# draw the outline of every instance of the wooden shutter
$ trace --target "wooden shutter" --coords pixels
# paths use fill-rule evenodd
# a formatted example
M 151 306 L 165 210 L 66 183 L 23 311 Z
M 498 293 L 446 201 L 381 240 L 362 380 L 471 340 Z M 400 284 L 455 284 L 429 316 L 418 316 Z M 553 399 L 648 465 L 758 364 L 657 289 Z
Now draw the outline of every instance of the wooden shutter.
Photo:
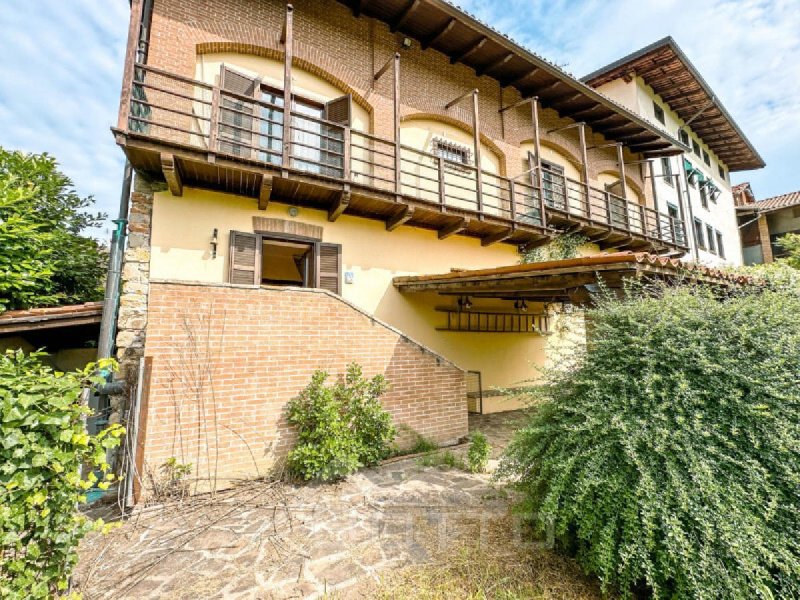
M 351 114 L 351 94 L 337 98 L 326 103 L 324 109 L 324 119 L 336 123 L 349 127 L 351 126 L 352 115 Z
M 259 246 L 259 235 L 235 231 L 230 231 L 229 269 L 229 283 L 255 285 L 260 283 L 260 260 L 261 254 Z
M 256 105 L 238 98 L 227 97 L 223 94 L 221 98 L 220 109 L 219 151 L 245 157 L 251 156 L 254 137 L 253 133 L 254 125 L 254 120 L 252 115 L 256 115 Z M 243 96 L 254 97 L 260 81 L 221 65 L 220 86 L 222 90 Z M 243 142 L 237 145 L 236 141 Z
M 320 243 L 318 247 L 317 274 L 317 287 L 328 290 L 337 294 L 341 294 L 341 245 L 337 244 L 324 243 Z

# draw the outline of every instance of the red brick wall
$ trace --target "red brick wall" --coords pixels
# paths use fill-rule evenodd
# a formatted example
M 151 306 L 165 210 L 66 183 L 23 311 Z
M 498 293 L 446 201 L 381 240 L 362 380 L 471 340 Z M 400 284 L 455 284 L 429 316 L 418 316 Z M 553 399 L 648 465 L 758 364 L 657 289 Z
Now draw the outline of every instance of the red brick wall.
M 514 88 L 501 88 L 496 80 L 488 76 L 478 77 L 473 69 L 462 64 L 451 64 L 449 58 L 434 49 L 423 50 L 417 42 L 409 49 L 401 49 L 401 35 L 390 31 L 386 24 L 370 18 L 356 18 L 346 6 L 332 0 L 294 0 L 294 55 L 304 68 L 316 66 L 317 75 L 326 74 L 365 100 L 372 113 L 372 133 L 387 138 L 392 138 L 392 88 L 390 75 L 374 82 L 373 75 L 397 50 L 402 52 L 400 73 L 401 111 L 403 119 L 419 113 L 449 117 L 467 125 L 471 124 L 471 109 L 467 101 L 446 110 L 445 105 L 468 89 L 478 88 L 481 130 L 496 149 L 508 175 L 514 176 L 528 169 L 518 145 L 533 138 L 530 107 L 526 105 L 500 114 L 501 98 L 506 106 L 521 99 Z M 255 53 L 282 59 L 283 47 L 279 41 L 285 13 L 285 2 L 269 0 L 155 0 L 148 63 L 153 66 L 194 78 L 197 53 L 210 49 Z M 541 111 L 540 124 L 543 143 L 564 152 L 576 165 L 581 162 L 576 128 L 550 134 L 546 131 L 571 123 L 550 109 Z M 615 150 L 604 148 L 590 151 L 588 156 L 591 179 L 601 172 L 617 170 Z M 636 167 L 626 170 L 633 186 L 652 205 L 650 186 L 644 185 L 641 168 Z M 587 131 L 587 145 L 602 144 L 604 139 Z M 626 160 L 637 159 L 626 151 Z
M 340 299 L 322 290 L 266 289 L 237 286 L 151 283 L 145 355 L 153 358 L 146 424 L 145 464 L 151 472 L 170 457 L 193 465 L 193 475 L 203 480 L 219 479 L 217 487 L 224 487 L 224 479 L 262 475 L 293 446 L 293 434 L 284 417 L 285 404 L 306 386 L 314 369 L 328 370 L 333 378 L 344 372 L 348 363 L 355 361 L 363 366 L 366 375 L 384 374 L 392 387 L 382 400 L 397 425 L 403 424 L 441 444 L 452 443 L 468 433 L 464 371 Z M 398 441 L 406 444 L 411 437 L 407 430 Z

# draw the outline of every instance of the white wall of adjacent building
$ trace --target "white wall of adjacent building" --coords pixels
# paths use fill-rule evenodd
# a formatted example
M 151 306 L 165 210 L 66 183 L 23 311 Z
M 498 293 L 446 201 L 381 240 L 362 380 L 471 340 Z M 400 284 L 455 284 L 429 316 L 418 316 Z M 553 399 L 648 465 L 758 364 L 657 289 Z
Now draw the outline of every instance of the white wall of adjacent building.
M 682 156 L 671 157 L 663 161 L 659 159 L 654 159 L 655 187 L 660 211 L 665 214 L 675 210 L 686 223 L 689 243 L 692 247 L 684 260 L 696 260 L 705 265 L 742 265 L 742 255 L 734 203 L 727 165 L 693 132 L 690 126 L 683 129 L 689 134 L 689 146 L 697 145 L 699 155 L 694 150 Z M 641 77 L 635 77 L 628 81 L 617 79 L 598 87 L 599 91 L 625 106 L 675 137 L 684 123 Z M 714 187 L 720 191 L 715 202 L 709 197 L 704 206 L 698 183 L 688 187 L 688 205 L 686 181 L 683 175 L 684 161 L 688 161 L 694 169 L 698 170 L 703 180 L 710 179 Z M 702 243 L 695 249 L 694 222 L 699 224 L 702 234 Z M 667 171 L 680 176 L 677 189 L 673 178 L 663 177 Z M 663 124 L 656 114 L 656 105 L 663 110 Z M 718 247 L 718 233 L 722 240 L 722 251 Z M 711 245 L 708 240 L 709 230 L 714 238 Z

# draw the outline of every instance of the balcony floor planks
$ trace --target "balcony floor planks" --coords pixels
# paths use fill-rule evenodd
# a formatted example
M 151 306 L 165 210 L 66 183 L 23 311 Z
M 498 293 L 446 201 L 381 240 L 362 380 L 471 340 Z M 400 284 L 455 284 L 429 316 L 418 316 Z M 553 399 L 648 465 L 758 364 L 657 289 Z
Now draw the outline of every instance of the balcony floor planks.
M 336 202 L 343 186 L 342 181 L 312 173 L 287 172 L 277 166 L 225 158 L 217 156 L 210 162 L 208 154 L 195 149 L 149 139 L 138 139 L 135 135 L 117 137 L 134 169 L 150 174 L 161 175 L 160 153 L 166 150 L 173 152 L 183 174 L 185 186 L 204 188 L 258 198 L 262 176 L 273 177 L 272 200 L 326 211 Z M 455 219 L 468 218 L 469 224 L 459 235 L 480 238 L 492 236 L 508 229 L 512 224 L 510 219 L 488 214 L 479 219 L 476 212 L 449 206 L 444 210 L 436 203 L 402 197 L 401 202 L 415 207 L 414 216 L 404 225 L 438 231 L 452 224 Z M 576 216 L 548 210 L 548 223 L 560 229 L 576 226 L 586 235 L 609 234 L 599 243 L 601 248 L 623 245 L 633 248 L 648 248 L 655 245 L 644 236 L 633 235 Z M 398 210 L 394 193 L 375 189 L 363 184 L 351 183 L 352 191 L 351 200 L 345 214 L 386 221 Z M 540 226 L 517 223 L 513 232 L 502 243 L 520 245 L 539 242 L 557 233 L 552 230 L 543 230 Z

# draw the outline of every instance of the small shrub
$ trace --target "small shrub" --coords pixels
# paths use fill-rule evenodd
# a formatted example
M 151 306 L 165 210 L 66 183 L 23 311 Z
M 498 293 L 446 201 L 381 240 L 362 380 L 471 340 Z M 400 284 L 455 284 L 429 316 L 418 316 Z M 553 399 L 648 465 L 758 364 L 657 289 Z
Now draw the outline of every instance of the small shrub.
M 77 511 L 76 506 L 86 500 L 85 492 L 94 485 L 106 490 L 114 479 L 113 475 L 101 475 L 110 468 L 106 462 L 106 451 L 117 446 L 124 429 L 115 424 L 93 437 L 85 431 L 85 418 L 91 411 L 81 400 L 83 387 L 100 383 L 93 375 L 99 367 L 114 367 L 109 363 L 87 366 L 83 372 L 56 373 L 41 362 L 39 353 L 26 354 L 9 350 L 0 356 L 0 597 L 18 599 L 55 597 L 66 590 L 71 572 L 77 561 L 77 545 L 89 530 L 106 527 L 101 521 L 91 521 Z M 92 467 L 99 469 L 102 479 L 99 483 Z
M 469 446 L 467 454 L 467 463 L 469 471 L 473 473 L 481 473 L 485 472 L 491 453 L 491 447 L 485 434 L 479 431 L 475 431 L 470 434 L 469 439 Z
M 783 292 L 747 292 L 722 300 L 705 290 L 679 288 L 655 290 L 653 294 L 601 299 L 586 315 L 591 324 L 586 348 L 572 366 L 553 373 L 539 391 L 542 402 L 508 448 L 499 474 L 515 478 L 526 499 L 526 511 L 554 520 L 556 539 L 590 572 L 599 576 L 605 590 L 630 599 L 634 588 L 655 599 L 800 598 L 800 296 Z
M 298 443 L 288 456 L 288 465 L 291 472 L 302 479 L 327 481 L 341 478 L 355 471 L 360 467 L 373 465 L 389 455 L 396 432 L 388 412 L 383 409 L 380 403 L 380 396 L 388 389 L 385 380 L 380 374 L 368 380 L 363 377 L 361 366 L 354 363 L 348 366 L 344 379 L 331 386 L 325 386 L 329 374 L 320 370 L 313 374 L 311 383 L 288 405 L 288 421 L 298 429 Z
M 415 442 L 408 451 L 407 454 L 414 454 L 429 453 L 438 449 L 438 445 L 434 442 L 414 431 L 415 437 Z

